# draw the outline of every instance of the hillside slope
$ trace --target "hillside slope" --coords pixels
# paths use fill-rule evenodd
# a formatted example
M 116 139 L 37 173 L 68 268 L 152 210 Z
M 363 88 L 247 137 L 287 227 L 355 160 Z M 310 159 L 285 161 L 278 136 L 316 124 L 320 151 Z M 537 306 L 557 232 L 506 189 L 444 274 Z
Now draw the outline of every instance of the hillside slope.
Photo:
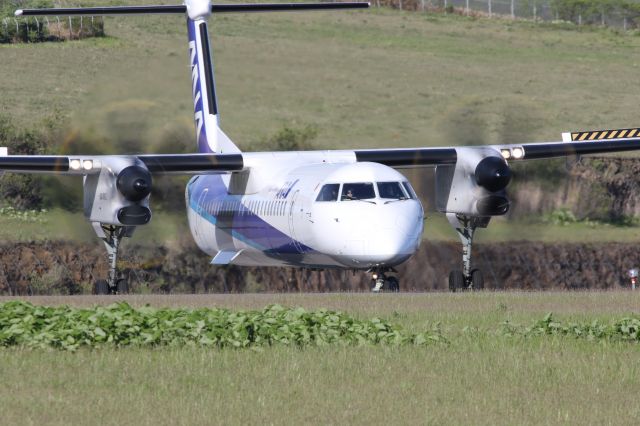
M 245 148 L 287 124 L 315 124 L 319 130 L 318 147 L 377 147 L 557 140 L 564 130 L 638 125 L 636 100 L 640 94 L 636 76 L 640 62 L 640 37 L 603 30 L 568 30 L 557 27 L 499 20 L 476 20 L 457 16 L 427 15 L 382 9 L 357 12 L 227 15 L 214 17 L 211 25 L 223 127 Z M 180 17 L 106 17 L 107 38 L 58 43 L 1 47 L 0 111 L 28 125 L 57 110 L 71 118 L 71 127 L 109 137 L 150 140 L 175 129 L 193 133 L 185 27 Z

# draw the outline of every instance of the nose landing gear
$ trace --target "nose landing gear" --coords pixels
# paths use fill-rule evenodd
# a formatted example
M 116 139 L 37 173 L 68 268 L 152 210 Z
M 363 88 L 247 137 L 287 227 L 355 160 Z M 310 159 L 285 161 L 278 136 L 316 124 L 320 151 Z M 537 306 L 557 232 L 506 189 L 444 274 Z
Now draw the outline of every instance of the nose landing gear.
M 387 276 L 386 273 L 391 272 L 397 272 L 392 268 L 380 268 L 376 269 L 372 269 L 368 271 L 372 274 L 372 287 L 371 292 L 378 293 L 382 291 L 395 292 L 399 292 L 399 280 L 394 276 Z

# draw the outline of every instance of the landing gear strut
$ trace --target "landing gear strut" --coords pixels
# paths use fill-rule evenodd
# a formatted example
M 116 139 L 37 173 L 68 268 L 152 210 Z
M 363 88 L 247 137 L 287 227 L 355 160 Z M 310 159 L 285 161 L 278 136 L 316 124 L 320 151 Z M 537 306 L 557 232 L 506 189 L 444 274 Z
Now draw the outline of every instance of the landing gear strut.
M 480 290 L 484 288 L 484 278 L 482 272 L 478 269 L 471 269 L 471 259 L 473 238 L 476 228 L 486 228 L 490 220 L 490 217 L 486 217 L 459 215 L 452 213 L 448 213 L 447 218 L 456 231 L 462 243 L 462 251 L 463 271 L 457 270 L 451 271 L 449 278 L 449 289 L 453 292 L 463 290 Z
M 127 280 L 123 278 L 118 278 L 117 261 L 120 243 L 122 238 L 127 237 L 131 237 L 135 228 L 122 226 L 98 224 L 94 224 L 94 228 L 104 243 L 107 251 L 109 266 L 109 271 L 107 280 L 97 280 L 94 287 L 94 292 L 99 295 L 110 294 L 121 294 L 128 293 L 129 289 Z
M 392 268 L 375 268 L 368 271 L 372 274 L 372 287 L 371 291 L 377 293 L 384 290 L 384 291 L 397 292 L 399 291 L 399 280 L 394 276 L 387 276 L 386 274 L 389 272 L 397 272 Z

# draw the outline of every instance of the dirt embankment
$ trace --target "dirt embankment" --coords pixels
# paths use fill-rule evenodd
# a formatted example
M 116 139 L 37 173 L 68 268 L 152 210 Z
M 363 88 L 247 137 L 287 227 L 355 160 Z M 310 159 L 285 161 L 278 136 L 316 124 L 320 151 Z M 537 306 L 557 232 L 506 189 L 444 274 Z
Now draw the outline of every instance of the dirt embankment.
M 560 208 L 569 208 L 579 218 L 586 218 L 606 220 L 618 220 L 628 217 L 640 216 L 640 159 L 630 158 L 585 158 L 567 169 L 567 176 L 551 189 L 540 185 L 535 179 L 517 183 L 517 189 L 513 194 L 514 209 L 513 214 L 517 215 L 548 212 Z
M 298 270 L 290 268 L 260 268 L 216 267 L 210 266 L 208 257 L 194 248 L 175 251 L 162 247 L 153 249 L 129 246 L 124 251 L 121 266 L 130 279 L 134 291 L 167 293 L 172 292 L 309 291 L 367 291 L 370 285 L 369 276 L 363 272 Z M 548 244 L 532 242 L 477 244 L 474 249 L 475 266 L 484 270 L 487 288 L 551 289 L 612 288 L 626 284 L 626 271 L 630 268 L 640 266 L 640 252 L 635 244 Z M 106 277 L 107 265 L 104 250 L 98 243 L 90 245 L 67 242 L 5 244 L 0 246 L 0 294 L 66 294 L 89 293 L 95 279 Z M 447 277 L 451 269 L 459 267 L 461 253 L 459 244 L 425 242 L 417 254 L 397 269 L 403 290 L 443 290 L 447 288 Z

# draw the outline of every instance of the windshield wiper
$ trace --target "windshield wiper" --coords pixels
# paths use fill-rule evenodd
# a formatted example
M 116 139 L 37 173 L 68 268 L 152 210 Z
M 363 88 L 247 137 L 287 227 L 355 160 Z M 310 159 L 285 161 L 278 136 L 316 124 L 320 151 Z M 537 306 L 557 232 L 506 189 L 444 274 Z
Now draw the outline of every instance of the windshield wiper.
M 365 199 L 349 198 L 347 198 L 342 200 L 343 201 L 358 201 L 370 203 L 375 204 L 373 205 L 378 204 L 374 201 L 373 201 Z
M 384 204 L 386 204 L 399 201 L 405 201 L 409 199 L 410 198 L 404 197 L 402 197 L 400 198 L 386 201 Z

